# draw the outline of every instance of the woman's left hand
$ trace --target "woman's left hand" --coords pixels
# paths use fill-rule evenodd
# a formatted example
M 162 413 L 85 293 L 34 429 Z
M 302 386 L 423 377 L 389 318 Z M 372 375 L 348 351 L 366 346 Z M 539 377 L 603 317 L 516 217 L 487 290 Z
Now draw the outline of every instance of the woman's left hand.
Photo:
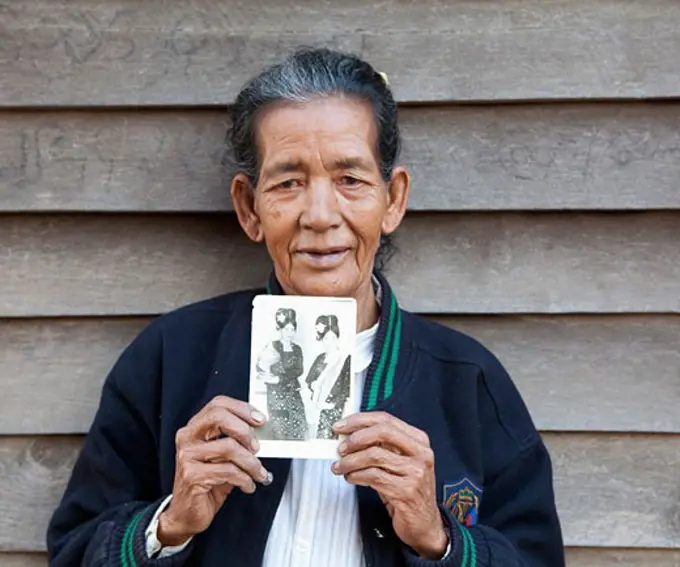
M 444 556 L 448 543 L 448 535 L 437 505 L 434 466 L 434 456 L 427 434 L 384 412 L 362 412 L 351 416 L 335 424 L 334 429 L 338 434 L 349 435 L 339 447 L 340 459 L 331 467 L 335 474 L 342 475 L 352 484 L 371 487 L 376 490 L 390 514 L 396 535 L 422 557 L 437 560 Z

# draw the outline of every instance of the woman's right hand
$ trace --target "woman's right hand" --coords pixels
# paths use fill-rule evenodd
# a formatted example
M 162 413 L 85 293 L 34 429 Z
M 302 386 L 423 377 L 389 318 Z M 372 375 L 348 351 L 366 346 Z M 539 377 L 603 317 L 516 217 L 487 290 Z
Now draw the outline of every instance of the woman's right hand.
M 255 455 L 259 449 L 259 444 L 254 435 L 254 427 L 261 427 L 265 422 L 264 416 L 254 408 L 245 402 L 224 396 L 217 396 L 202 408 L 176 436 L 176 468 L 172 498 L 169 506 L 159 517 L 158 538 L 163 547 L 180 545 L 195 535 L 207 529 L 233 488 L 237 487 L 249 494 L 255 491 L 257 482 L 267 485 L 271 483 L 272 477 Z

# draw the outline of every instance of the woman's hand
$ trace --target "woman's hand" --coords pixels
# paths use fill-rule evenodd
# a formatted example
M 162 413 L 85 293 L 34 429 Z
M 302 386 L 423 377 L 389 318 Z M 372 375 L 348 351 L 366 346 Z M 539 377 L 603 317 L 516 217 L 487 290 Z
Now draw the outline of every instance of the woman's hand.
M 366 412 L 353 415 L 335 424 L 334 429 L 338 434 L 349 435 L 339 447 L 341 458 L 331 468 L 336 475 L 343 475 L 350 484 L 370 487 L 377 491 L 391 516 L 395 532 L 400 539 L 422 557 L 437 560 L 444 556 L 448 543 L 448 535 L 437 505 L 434 468 L 434 456 L 427 434 L 384 412 Z
M 271 483 L 271 476 L 255 455 L 260 448 L 252 427 L 261 427 L 265 421 L 264 416 L 247 403 L 224 396 L 218 396 L 213 399 L 190 420 L 186 427 L 179 430 L 176 436 L 176 469 L 171 504 L 159 517 L 158 538 L 163 546 L 180 545 L 193 536 L 207 529 L 233 488 L 237 487 L 246 493 L 253 493 L 256 488 L 255 482 L 266 484 Z

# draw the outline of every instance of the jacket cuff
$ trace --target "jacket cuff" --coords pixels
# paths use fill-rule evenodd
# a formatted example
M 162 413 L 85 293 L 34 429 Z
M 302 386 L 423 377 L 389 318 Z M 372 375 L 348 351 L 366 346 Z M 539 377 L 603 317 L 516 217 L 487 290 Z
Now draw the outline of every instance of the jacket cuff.
M 410 549 L 404 550 L 408 567 L 485 567 L 489 565 L 489 555 L 487 543 L 482 532 L 476 527 L 467 528 L 458 522 L 444 506 L 439 506 L 449 539 L 449 551 L 441 560 L 430 560 L 419 556 Z
M 117 529 L 112 541 L 111 553 L 115 564 L 125 567 L 181 567 L 187 560 L 193 547 L 190 542 L 186 548 L 170 556 L 159 558 L 149 558 L 146 549 L 146 530 L 162 500 L 138 511 L 127 524 Z

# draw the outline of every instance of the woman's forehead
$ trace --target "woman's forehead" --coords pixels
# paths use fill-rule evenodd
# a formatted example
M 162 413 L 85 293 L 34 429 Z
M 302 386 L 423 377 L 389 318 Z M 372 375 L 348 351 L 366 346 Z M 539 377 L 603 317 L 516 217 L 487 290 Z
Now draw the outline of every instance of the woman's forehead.
M 263 175 L 267 177 L 298 170 L 308 165 L 308 161 L 321 160 L 326 168 L 345 168 L 349 166 L 373 170 L 378 167 L 375 153 L 377 136 L 375 121 L 369 104 L 358 99 L 343 97 L 326 97 L 302 103 L 278 104 L 266 110 L 260 118 L 257 131 L 258 144 Z

